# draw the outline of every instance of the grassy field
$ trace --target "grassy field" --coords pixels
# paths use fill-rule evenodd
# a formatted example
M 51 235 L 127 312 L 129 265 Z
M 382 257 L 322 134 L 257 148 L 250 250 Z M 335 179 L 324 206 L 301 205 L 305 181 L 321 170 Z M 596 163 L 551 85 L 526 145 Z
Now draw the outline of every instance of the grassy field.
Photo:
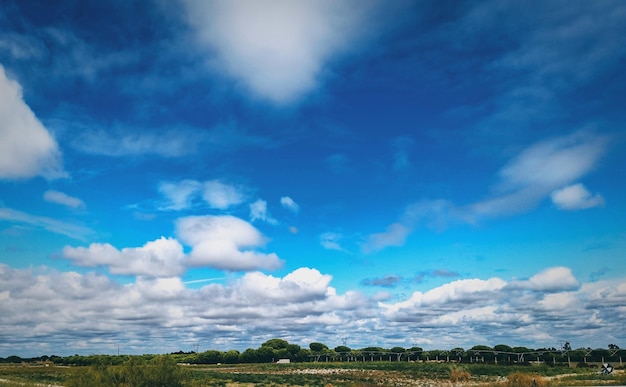
M 532 387 L 534 382 L 537 387 L 559 386 L 610 385 L 626 385 L 626 376 L 623 370 L 616 370 L 613 375 L 600 375 L 597 369 L 573 369 L 565 367 L 533 366 L 507 366 L 472 364 L 460 365 L 433 363 L 393 363 L 385 362 L 353 363 L 296 363 L 280 365 L 274 364 L 206 365 L 166 365 L 170 367 L 175 366 L 178 385 L 194 387 L 205 386 L 242 387 L 262 386 L 271 387 L 305 386 L 336 387 L 423 386 L 439 386 Z M 146 386 L 172 385 L 173 381 L 158 382 L 164 378 L 156 377 L 160 369 L 148 364 L 96 367 L 62 367 L 64 366 L 47 365 L 0 365 L 0 386 L 69 386 Z M 172 374 L 171 368 L 166 373 Z

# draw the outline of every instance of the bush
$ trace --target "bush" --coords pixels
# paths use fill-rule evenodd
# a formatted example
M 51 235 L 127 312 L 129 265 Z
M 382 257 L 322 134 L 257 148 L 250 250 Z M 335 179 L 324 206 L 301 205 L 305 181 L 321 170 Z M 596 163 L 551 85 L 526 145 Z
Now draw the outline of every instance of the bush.
M 507 387 L 546 387 L 546 382 L 540 375 L 536 374 L 532 374 L 520 372 L 515 372 L 508 375 L 505 385 Z
M 452 371 L 451 369 L 449 380 L 453 383 L 467 382 L 471 379 L 471 375 L 470 372 L 464 370 L 454 369 Z
M 177 365 L 174 360 L 166 356 L 157 356 L 147 363 L 140 360 L 134 357 L 129 358 L 128 361 L 121 366 L 103 365 L 92 366 L 78 372 L 69 379 L 67 385 L 69 387 L 112 387 L 116 386 L 133 387 L 183 387 L 190 376 L 188 372 Z

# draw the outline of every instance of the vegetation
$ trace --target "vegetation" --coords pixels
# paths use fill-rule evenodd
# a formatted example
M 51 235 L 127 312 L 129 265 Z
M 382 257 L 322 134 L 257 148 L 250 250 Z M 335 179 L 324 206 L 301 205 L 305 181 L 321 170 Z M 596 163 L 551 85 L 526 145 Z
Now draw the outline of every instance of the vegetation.
M 506 383 L 506 387 L 545 387 L 546 383 L 541 375 L 519 372 L 515 372 L 508 375 Z
M 501 343 L 493 347 L 478 345 L 468 349 L 435 350 L 425 351 L 419 347 L 406 348 L 397 346 L 392 348 L 370 347 L 355 349 L 342 345 L 331 349 L 323 343 L 313 342 L 306 349 L 282 339 L 270 339 L 256 349 L 220 351 L 211 349 L 203 352 L 178 352 L 165 355 L 99 355 L 62 357 L 53 355 L 26 359 L 15 356 L 0 360 L 0 386 L 25 386 L 48 385 L 72 387 L 87 386 L 171 386 L 175 387 L 224 386 L 234 387 L 253 386 L 281 387 L 292 386 L 347 386 L 351 387 L 438 384 L 456 385 L 470 383 L 488 387 L 537 387 L 567 385 L 626 385 L 626 379 L 620 359 L 626 354 L 613 343 L 606 349 L 568 349 L 512 347 Z M 610 375 L 600 375 L 599 368 L 601 362 L 612 362 L 617 371 Z M 278 359 L 291 359 L 291 364 L 275 364 Z

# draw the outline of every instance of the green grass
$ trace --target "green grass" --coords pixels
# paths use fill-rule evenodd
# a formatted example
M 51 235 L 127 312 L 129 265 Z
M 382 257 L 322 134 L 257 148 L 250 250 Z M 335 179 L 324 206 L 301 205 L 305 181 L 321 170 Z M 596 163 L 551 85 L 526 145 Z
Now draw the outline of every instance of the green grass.
M 313 387 L 323 387 L 330 384 L 334 387 L 375 387 L 390 385 L 390 380 L 398 381 L 396 385 L 402 385 L 402 380 L 429 379 L 438 384 L 448 384 L 452 371 L 469 373 L 472 382 L 479 382 L 485 387 L 491 386 L 504 387 L 498 382 L 512 373 L 536 374 L 545 377 L 569 374 L 574 374 L 547 381 L 549 386 L 604 384 L 611 385 L 626 385 L 626 375 L 622 373 L 607 376 L 598 374 L 598 370 L 594 368 L 576 368 L 560 367 L 480 364 L 420 363 L 398 362 L 339 362 L 329 363 L 314 363 L 211 365 L 174 366 L 185 376 L 181 385 L 192 387 L 233 387 L 237 386 L 280 387 L 306 386 Z M 99 373 L 121 375 L 127 365 L 102 365 L 94 367 L 80 366 L 67 367 L 51 365 L 47 367 L 40 365 L 0 365 L 0 379 L 12 381 L 9 383 L 0 383 L 0 387 L 25 386 L 30 387 L 53 384 L 65 386 L 84 385 Z M 140 371 L 149 368 L 156 372 L 159 366 L 152 360 L 132 363 Z M 173 367 L 170 363 L 162 365 Z

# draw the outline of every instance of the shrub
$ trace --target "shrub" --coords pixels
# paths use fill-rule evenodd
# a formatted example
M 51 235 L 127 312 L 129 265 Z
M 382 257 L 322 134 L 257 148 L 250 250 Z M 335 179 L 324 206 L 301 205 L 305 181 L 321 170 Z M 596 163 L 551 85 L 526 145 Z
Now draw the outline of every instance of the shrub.
M 141 387 L 183 387 L 190 377 L 188 372 L 177 365 L 174 360 L 166 356 L 158 356 L 147 362 L 143 362 L 135 357 L 131 357 L 123 366 L 100 365 L 88 367 L 74 374 L 67 382 L 67 387 L 112 387 L 116 386 Z
M 505 384 L 506 387 L 546 387 L 546 382 L 540 375 L 536 374 L 532 374 L 520 372 L 514 372 L 508 375 L 507 380 Z
M 468 382 L 471 378 L 471 373 L 465 370 L 453 369 L 452 371 L 451 369 L 449 380 L 453 383 Z

